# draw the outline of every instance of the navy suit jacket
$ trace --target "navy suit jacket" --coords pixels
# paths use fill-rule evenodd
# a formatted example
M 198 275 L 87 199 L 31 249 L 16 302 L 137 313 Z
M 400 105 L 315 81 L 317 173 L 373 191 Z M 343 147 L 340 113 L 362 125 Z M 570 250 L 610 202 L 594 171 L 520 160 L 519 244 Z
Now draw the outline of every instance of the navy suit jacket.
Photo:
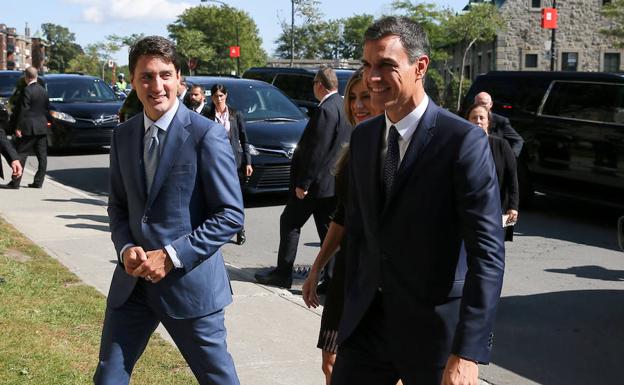
M 385 203 L 381 201 L 381 149 L 385 126 L 384 114 L 357 125 L 351 138 L 349 168 L 349 196 L 346 223 L 348 241 L 345 307 L 339 333 L 339 344 L 352 334 L 380 289 L 387 323 L 386 328 L 392 335 L 392 351 L 399 356 L 410 357 L 425 365 L 444 365 L 450 352 L 485 364 L 489 359 L 495 313 L 501 290 L 504 267 L 504 251 L 499 190 L 488 140 L 483 130 L 440 108 L 430 101 L 401 163 L 390 194 Z
M 179 107 L 167 131 L 158 165 L 150 191 L 146 191 L 144 171 L 142 161 L 144 129 L 143 114 L 139 114 L 117 127 L 114 131 L 110 154 L 110 190 L 108 211 L 113 242 L 118 255 L 124 245 L 131 243 L 141 246 L 147 251 L 162 248 L 170 243 L 185 267 L 173 269 L 159 283 L 146 285 L 150 297 L 157 298 L 164 312 L 173 318 L 192 318 L 212 313 L 223 308 L 232 301 L 230 284 L 220 247 L 241 229 L 243 221 L 243 204 L 233 154 L 226 134 L 222 127 L 200 115 L 193 113 L 180 103 Z M 120 261 L 114 273 L 108 299 L 109 306 L 118 307 L 125 304 L 138 279 L 127 274 Z

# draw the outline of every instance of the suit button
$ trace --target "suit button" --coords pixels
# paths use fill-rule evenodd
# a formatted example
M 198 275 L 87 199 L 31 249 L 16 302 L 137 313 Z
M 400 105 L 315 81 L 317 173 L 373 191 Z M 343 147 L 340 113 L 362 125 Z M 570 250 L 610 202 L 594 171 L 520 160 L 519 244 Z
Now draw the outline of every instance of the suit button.
M 148 221 L 148 217 L 147 216 L 143 216 L 142 218 L 142 222 L 145 223 L 149 222 Z

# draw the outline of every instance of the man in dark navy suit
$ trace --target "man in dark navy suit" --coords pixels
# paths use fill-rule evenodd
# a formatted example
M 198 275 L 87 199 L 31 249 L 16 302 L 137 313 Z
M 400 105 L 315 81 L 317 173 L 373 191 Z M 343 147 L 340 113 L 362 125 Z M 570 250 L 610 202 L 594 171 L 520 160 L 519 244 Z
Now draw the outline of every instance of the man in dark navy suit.
M 116 128 L 113 135 L 110 153 L 110 189 L 108 209 L 112 240 L 118 255 L 118 263 L 111 282 L 102 334 L 98 366 L 94 378 L 95 385 L 128 385 L 134 365 L 143 352 L 152 333 L 161 322 L 167 330 L 201 385 L 239 385 L 233 361 L 227 350 L 223 310 L 232 300 L 231 287 L 220 249 L 243 225 L 242 198 L 231 147 L 225 132 L 221 126 L 189 110 L 177 99 L 180 71 L 175 45 L 167 39 L 157 36 L 149 36 L 138 41 L 130 50 L 129 63 L 132 84 L 144 108 L 142 113 L 136 115 Z
M 486 92 L 479 92 L 474 99 L 474 103 L 486 107 L 491 113 L 492 119 L 490 123 L 489 134 L 504 139 L 508 142 L 517 158 L 520 154 L 523 146 L 524 140 L 511 125 L 511 124 L 508 118 L 498 114 L 491 112 L 493 106 L 492 96 Z
M 292 270 L 296 255 L 301 228 L 312 214 L 322 244 L 328 229 L 331 215 L 336 208 L 335 191 L 335 178 L 332 171 L 340 149 L 348 142 L 351 129 L 350 125 L 344 113 L 343 98 L 337 93 L 338 81 L 335 72 L 331 67 L 321 67 L 317 72 L 313 84 L 314 95 L 319 101 L 319 109 L 309 121 L 295 150 L 291 166 L 289 199 L 280 218 L 280 243 L 278 253 L 278 267 L 270 271 L 256 274 L 255 278 L 259 283 L 290 288 L 292 283 Z M 326 287 L 328 280 L 325 276 L 325 283 L 320 284 Z
M 503 233 L 499 191 L 493 162 L 486 135 L 481 129 L 435 105 L 424 92 L 423 80 L 429 64 L 427 37 L 421 25 L 405 17 L 387 17 L 377 21 L 366 31 L 363 56 L 364 76 L 373 103 L 385 106 L 385 114 L 359 124 L 351 137 L 349 165 L 349 190 L 346 223 L 348 241 L 345 303 L 339 333 L 339 347 L 331 385 L 391 385 L 401 379 L 404 385 L 476 385 L 478 381 L 478 363 L 489 362 L 495 313 L 501 290 L 504 267 Z

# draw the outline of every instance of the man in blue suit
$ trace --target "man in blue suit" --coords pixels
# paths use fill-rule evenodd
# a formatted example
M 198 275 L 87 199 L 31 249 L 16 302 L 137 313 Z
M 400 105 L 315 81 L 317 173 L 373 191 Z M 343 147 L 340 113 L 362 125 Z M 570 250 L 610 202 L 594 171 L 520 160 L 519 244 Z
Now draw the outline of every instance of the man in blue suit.
M 113 241 L 119 259 L 110 288 L 102 335 L 99 362 L 93 381 L 99 385 L 128 384 L 132 369 L 160 321 L 172 337 L 200 384 L 239 385 L 231 355 L 227 351 L 223 308 L 232 301 L 230 284 L 220 249 L 243 225 L 242 199 L 231 146 L 222 127 L 197 114 L 191 112 L 179 102 L 176 96 L 180 75 L 175 45 L 164 37 L 150 36 L 139 41 L 130 49 L 129 64 L 132 84 L 144 108 L 143 114 L 137 115 L 115 129 L 110 152 L 110 192 L 108 210 Z
M 429 62 L 426 35 L 421 25 L 405 17 L 387 17 L 377 21 L 366 31 L 363 57 L 364 75 L 373 103 L 385 106 L 385 114 L 356 126 L 350 142 L 349 177 L 349 200 L 346 225 L 348 239 L 345 306 L 339 332 L 339 348 L 331 385 L 392 385 L 401 379 L 404 385 L 478 384 L 478 364 L 489 361 L 496 306 L 500 297 L 504 267 L 504 255 L 500 200 L 494 165 L 486 136 L 481 129 L 435 105 L 425 93 L 423 83 Z

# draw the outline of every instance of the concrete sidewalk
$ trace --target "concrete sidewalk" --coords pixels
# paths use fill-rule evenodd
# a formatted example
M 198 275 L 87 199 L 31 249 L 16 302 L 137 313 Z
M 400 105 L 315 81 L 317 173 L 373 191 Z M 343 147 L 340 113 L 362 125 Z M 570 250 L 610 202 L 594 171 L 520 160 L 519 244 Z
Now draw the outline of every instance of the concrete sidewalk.
M 228 265 L 234 292 L 234 303 L 226 309 L 229 349 L 234 359 L 242 385 L 324 385 L 324 377 L 320 369 L 320 352 L 316 347 L 321 310 L 308 310 L 300 297 L 288 291 L 255 284 L 252 275 L 253 271 Z M 110 237 L 105 199 L 88 195 L 83 192 L 47 179 L 42 189 L 32 189 L 25 187 L 32 174 L 28 169 L 25 176 L 23 186 L 20 190 L 0 190 L 0 216 L 66 266 L 86 283 L 93 286 L 106 296 L 116 261 L 115 253 Z M 164 330 L 159 329 L 165 338 L 169 338 Z

